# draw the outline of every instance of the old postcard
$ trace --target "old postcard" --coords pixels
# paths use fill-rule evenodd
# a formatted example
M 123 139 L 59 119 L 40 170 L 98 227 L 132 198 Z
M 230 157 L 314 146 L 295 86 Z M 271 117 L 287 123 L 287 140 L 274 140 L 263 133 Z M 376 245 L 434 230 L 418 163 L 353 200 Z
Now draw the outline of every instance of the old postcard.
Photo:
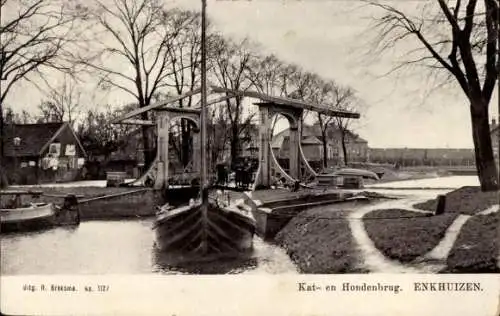
M 0 0 L 0 193 L 1 243 L 0 312 L 6 315 L 483 315 L 500 315 L 499 188 L 499 137 L 500 7 L 498 0 L 244 0 Z

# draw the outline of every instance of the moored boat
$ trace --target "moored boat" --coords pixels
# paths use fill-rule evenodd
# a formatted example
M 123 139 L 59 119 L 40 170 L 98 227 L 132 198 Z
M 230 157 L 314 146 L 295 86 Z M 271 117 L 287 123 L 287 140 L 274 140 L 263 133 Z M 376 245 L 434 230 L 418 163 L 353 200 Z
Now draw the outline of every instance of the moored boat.
M 54 226 L 56 219 L 56 207 L 51 203 L 36 203 L 29 206 L 9 209 L 0 209 L 1 232 L 27 231 L 48 228 Z
M 332 175 L 336 176 L 340 176 L 349 177 L 349 176 L 360 177 L 369 179 L 378 180 L 380 179 L 378 175 L 376 173 L 369 170 L 362 169 L 348 168 L 343 168 L 333 172 Z
M 192 182 L 195 192 L 199 190 L 201 197 L 200 201 L 191 200 L 188 205 L 180 206 L 173 208 L 167 204 L 161 207 L 153 227 L 156 237 L 156 246 L 163 258 L 162 262 L 176 264 L 197 261 L 208 261 L 226 257 L 240 256 L 251 252 L 253 245 L 253 239 L 255 224 L 253 219 L 237 209 L 208 201 L 207 148 L 207 108 L 206 25 L 206 0 L 202 0 L 201 47 L 201 108 L 199 114 L 201 143 L 195 150 L 199 150 L 201 155 L 200 164 L 200 174 L 199 187 Z M 159 132 L 168 133 L 169 131 L 161 131 L 161 126 L 165 126 L 161 121 L 158 127 L 158 148 L 168 148 L 168 144 L 162 147 L 162 141 L 166 141 Z M 160 166 L 168 166 L 168 153 L 161 152 L 164 160 Z M 163 183 L 167 188 L 166 195 L 177 192 L 175 190 L 168 191 L 168 183 Z M 184 191 L 187 196 L 195 194 L 189 191 Z
M 166 205 L 161 208 L 153 225 L 156 235 L 156 248 L 163 256 L 163 261 L 172 265 L 193 262 L 215 260 L 221 258 L 238 257 L 253 250 L 253 237 L 255 229 L 255 222 L 253 218 L 235 209 L 220 206 L 215 203 L 209 203 L 205 206 L 199 202 L 195 202 L 189 205 L 173 208 Z M 202 207 L 206 207 L 205 212 Z
M 0 232 L 4 233 L 29 231 L 47 229 L 55 226 L 64 225 L 72 225 L 79 224 L 80 220 L 80 214 L 77 206 L 78 202 L 75 196 L 69 195 L 64 198 L 64 202 L 61 207 L 57 206 L 52 203 L 33 202 L 22 204 L 20 196 L 25 195 L 30 195 L 38 197 L 42 192 L 18 191 L 1 191 L 0 195 L 5 196 L 13 195 L 15 197 L 5 205 L 0 207 Z

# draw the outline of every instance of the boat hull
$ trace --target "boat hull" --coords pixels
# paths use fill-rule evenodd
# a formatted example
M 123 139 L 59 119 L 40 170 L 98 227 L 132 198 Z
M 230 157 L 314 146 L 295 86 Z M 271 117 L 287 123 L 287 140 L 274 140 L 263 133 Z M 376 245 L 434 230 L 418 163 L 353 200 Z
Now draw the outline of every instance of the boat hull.
M 359 177 L 376 180 L 379 180 L 379 176 L 375 173 L 371 171 L 362 169 L 346 168 L 338 170 L 332 173 L 332 175 L 336 176 L 340 176 L 349 177 L 349 176 L 354 177 Z
M 0 221 L 1 225 L 0 229 L 2 233 L 15 232 L 30 231 L 44 229 L 52 227 L 56 224 L 56 211 L 53 204 L 46 204 L 46 205 L 31 207 L 11 209 L 0 209 Z
M 200 204 L 181 207 L 164 212 L 157 217 L 153 227 L 156 239 L 156 247 L 161 256 L 164 263 L 172 265 L 190 262 L 209 261 L 224 258 L 236 257 L 251 253 L 253 246 L 253 237 L 255 230 L 255 222 L 251 217 L 228 208 L 221 208 L 214 205 L 209 205 L 204 219 Z

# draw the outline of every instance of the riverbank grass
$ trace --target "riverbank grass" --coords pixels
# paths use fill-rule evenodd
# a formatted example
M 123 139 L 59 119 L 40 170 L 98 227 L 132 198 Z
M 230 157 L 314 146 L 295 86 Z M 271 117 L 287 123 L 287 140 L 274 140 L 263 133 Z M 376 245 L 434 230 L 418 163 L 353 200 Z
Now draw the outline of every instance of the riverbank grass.
M 479 187 L 463 187 L 446 194 L 446 202 L 445 213 L 459 213 L 473 216 L 465 224 L 462 228 L 447 259 L 447 268 L 442 272 L 465 273 L 496 273 L 500 272 L 499 263 L 499 232 L 500 213 L 497 211 L 487 215 L 480 215 L 479 213 L 495 205 L 499 204 L 500 191 L 488 192 L 482 192 Z M 435 199 L 414 205 L 414 207 L 427 210 L 433 210 L 437 203 Z
M 432 250 L 440 241 L 444 236 L 447 229 L 459 214 L 445 214 L 434 216 L 428 214 L 415 212 L 402 209 L 383 209 L 367 213 L 363 218 L 363 222 L 367 233 L 376 246 L 383 254 L 389 258 L 404 262 L 410 262 Z
M 458 213 L 468 215 L 474 215 L 486 209 L 491 206 L 499 203 L 500 191 L 488 192 L 482 192 L 479 187 L 466 186 L 445 194 L 446 198 L 445 213 Z M 437 204 L 436 198 L 422 203 L 415 204 L 414 207 L 421 210 L 435 211 Z
M 447 259 L 447 269 L 442 272 L 461 273 L 500 273 L 499 260 L 499 237 L 500 213 L 496 212 L 488 215 L 478 215 L 469 219 L 463 227 Z
M 347 212 L 339 210 L 333 211 L 327 206 L 318 207 L 302 212 L 294 218 L 276 235 L 275 240 L 281 247 L 283 247 L 302 273 L 320 274 L 343 273 L 360 273 L 365 271 L 361 270 L 357 261 L 358 256 L 354 241 L 352 237 L 346 216 Z

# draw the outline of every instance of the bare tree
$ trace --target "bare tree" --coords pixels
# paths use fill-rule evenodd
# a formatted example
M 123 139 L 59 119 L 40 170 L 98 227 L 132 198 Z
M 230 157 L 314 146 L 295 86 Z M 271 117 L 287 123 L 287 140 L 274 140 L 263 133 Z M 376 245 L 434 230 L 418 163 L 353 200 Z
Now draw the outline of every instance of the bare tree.
M 112 0 L 110 4 L 95 0 L 94 7 L 89 9 L 91 21 L 96 23 L 97 30 L 92 30 L 94 34 L 99 33 L 101 37 L 93 40 L 97 45 L 94 49 L 93 56 L 78 56 L 79 61 L 90 68 L 99 76 L 101 87 L 108 88 L 116 88 L 129 94 L 135 98 L 139 107 L 144 107 L 149 105 L 156 93 L 167 86 L 167 78 L 173 74 L 172 65 L 172 59 L 169 53 L 175 39 L 183 28 L 191 21 L 191 17 L 175 14 L 176 10 L 167 10 L 160 0 L 142 0 L 138 1 L 126 0 Z M 154 157 L 154 143 L 151 128 L 147 126 L 142 127 L 145 164 L 149 165 Z M 148 113 L 142 113 L 141 119 L 148 120 Z
M 220 36 L 214 36 L 211 42 L 210 51 L 212 55 L 208 62 L 211 64 L 211 73 L 218 84 L 224 88 L 234 90 L 247 90 L 253 85 L 248 75 L 247 70 L 252 59 L 252 53 L 250 47 L 250 42 L 246 39 L 238 43 L 226 40 Z M 249 127 L 255 114 L 251 113 L 245 117 L 244 114 L 243 96 L 237 96 L 225 101 L 225 114 L 229 123 L 229 133 L 231 160 L 233 165 L 239 156 L 241 149 L 241 137 Z
M 277 96 L 291 97 L 301 99 L 301 96 L 299 96 L 297 84 L 300 80 L 301 70 L 297 65 L 286 64 L 274 55 L 268 55 L 266 56 L 257 56 L 252 59 L 250 67 L 248 69 L 248 76 L 252 83 L 258 92 L 270 95 Z M 272 118 L 271 125 L 271 135 L 273 135 L 277 124 L 284 117 L 277 115 Z
M 24 110 L 23 110 L 19 113 L 20 112 L 15 112 L 11 107 L 5 106 L 4 108 L 4 112 L 3 116 L 4 118 L 5 124 L 28 124 L 33 123 L 35 122 L 35 118 L 28 111 Z
M 180 95 L 188 91 L 192 91 L 200 85 L 201 75 L 201 36 L 200 32 L 201 26 L 201 17 L 198 12 L 188 11 L 179 11 L 174 13 L 180 21 L 185 21 L 184 26 L 173 40 L 172 44 L 167 47 L 168 56 L 171 60 L 172 74 L 169 79 L 167 85 L 173 88 L 178 95 Z M 188 164 L 189 157 L 192 153 L 192 125 L 187 119 L 180 119 L 180 136 L 176 139 L 178 143 L 175 143 L 174 138 L 171 138 L 174 147 L 184 167 Z M 187 97 L 189 98 L 179 100 L 178 104 L 180 108 L 193 106 L 194 96 Z
M 291 64 L 286 64 L 274 55 L 268 55 L 266 56 L 257 56 L 252 59 L 251 64 L 248 70 L 248 76 L 254 86 L 259 92 L 270 95 L 279 96 L 288 96 L 298 89 L 297 84 L 300 80 L 297 79 L 301 76 L 301 70 L 298 66 Z
M 230 127 L 226 116 L 224 112 L 224 106 L 214 106 L 209 113 L 210 120 L 208 126 L 209 147 L 211 155 L 211 165 L 215 167 L 216 163 L 224 159 L 224 155 L 229 138 Z
M 4 128 L 3 104 L 8 94 L 15 85 L 23 81 L 32 81 L 48 69 L 53 69 L 67 71 L 71 71 L 71 66 L 66 59 L 69 43 L 75 39 L 75 22 L 78 18 L 74 13 L 74 8 L 70 2 L 55 0 L 37 0 L 33 1 L 21 0 L 0 0 L 0 11 L 2 15 L 0 23 L 0 138 L 3 143 Z M 4 146 L 0 142 L 0 165 Z
M 343 87 L 339 85 L 333 84 L 333 95 L 334 97 L 332 106 L 336 110 L 341 110 L 351 112 L 359 112 L 361 106 L 361 101 L 357 97 L 354 90 L 349 87 Z M 347 118 L 335 116 L 336 129 L 337 128 L 340 134 L 340 139 L 342 148 L 343 156 L 343 161 L 344 165 L 348 165 L 349 159 L 349 153 L 346 146 L 347 138 L 348 133 L 351 133 L 351 126 L 352 118 Z
M 81 108 L 81 92 L 73 79 L 66 75 L 61 85 L 53 87 L 47 82 L 48 88 L 48 92 L 45 93 L 47 99 L 40 103 L 38 107 L 42 114 L 41 121 L 50 122 L 63 122 L 68 121 L 72 126 Z
M 307 90 L 303 90 L 300 95 L 303 99 L 320 104 L 324 104 L 329 106 L 334 107 L 334 101 L 335 97 L 334 93 L 336 84 L 332 81 L 326 82 L 318 76 L 312 77 Z M 333 120 L 333 117 L 318 113 L 317 114 L 317 122 L 320 129 L 323 155 L 322 159 L 324 168 L 326 168 L 328 164 L 328 144 L 330 140 L 328 136 L 328 130 Z
M 410 40 L 418 44 L 420 49 L 408 51 L 407 59 L 393 70 L 397 70 L 412 66 L 425 66 L 443 79 L 440 84 L 453 82 L 460 87 L 468 100 L 472 127 L 472 135 L 475 151 L 476 166 L 482 191 L 498 190 L 498 181 L 491 140 L 489 122 L 489 106 L 498 75 L 497 63 L 498 43 L 499 3 L 495 0 L 485 0 L 481 4 L 476 0 L 458 0 L 454 1 L 436 0 L 435 3 L 424 3 L 419 13 L 406 13 L 402 10 L 382 2 L 368 1 L 369 5 L 382 10 L 383 14 L 377 18 L 374 27 L 378 34 L 374 51 L 379 53 L 394 49 L 397 45 Z

